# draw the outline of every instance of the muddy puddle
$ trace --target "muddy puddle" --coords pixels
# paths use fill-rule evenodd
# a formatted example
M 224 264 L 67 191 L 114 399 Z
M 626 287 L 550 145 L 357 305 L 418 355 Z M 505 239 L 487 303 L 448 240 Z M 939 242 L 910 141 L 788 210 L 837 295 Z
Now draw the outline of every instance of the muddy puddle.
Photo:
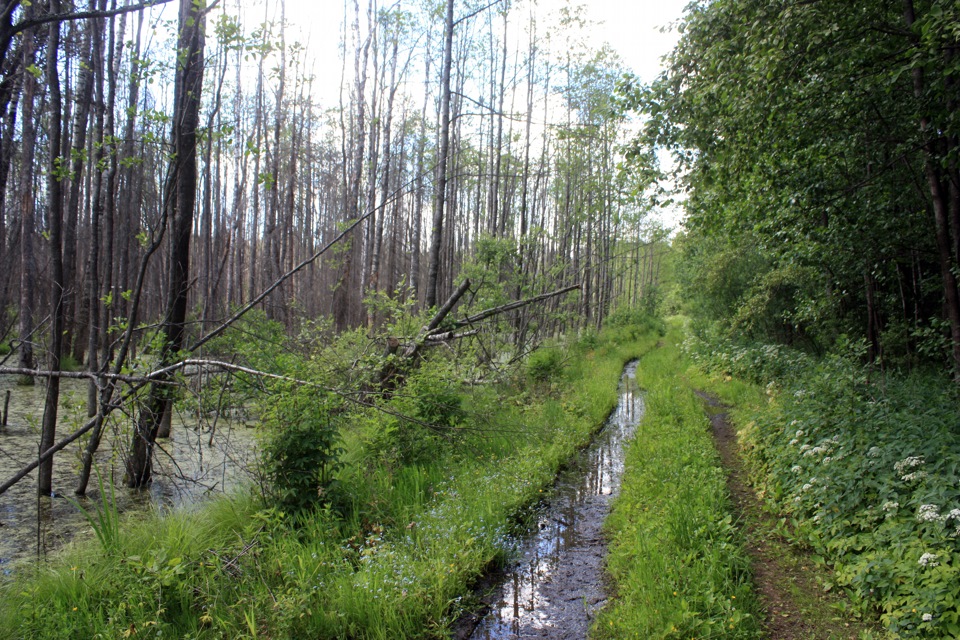
M 484 617 L 465 620 L 457 637 L 478 640 L 523 638 L 584 639 L 596 610 L 604 604 L 602 566 L 607 546 L 600 530 L 612 497 L 617 493 L 623 471 L 625 448 L 643 414 L 644 406 L 635 378 L 637 363 L 632 361 L 626 367 L 620 381 L 618 405 L 594 440 L 559 476 L 548 504 L 542 506 L 528 537 L 517 542 L 516 563 L 501 575 L 502 582 L 482 599 L 487 606 Z
M 119 509 L 124 512 L 190 504 L 210 494 L 229 490 L 249 482 L 254 477 L 256 465 L 256 431 L 239 422 L 175 411 L 172 420 L 172 438 L 158 441 L 154 465 L 154 479 L 148 490 L 133 491 L 122 488 L 123 460 L 129 446 L 129 417 L 117 411 L 107 425 L 95 464 L 106 487 L 113 478 L 117 487 L 115 494 Z M 82 514 L 66 497 L 73 499 L 80 466 L 80 454 L 87 441 L 85 436 L 58 453 L 55 459 L 53 483 L 54 498 L 37 498 L 36 470 L 0 496 L 0 574 L 10 573 L 19 561 L 45 556 L 78 533 L 85 535 L 91 529 Z M 18 387 L 10 375 L 0 379 L 0 408 L 9 388 L 11 395 L 7 427 L 0 429 L 0 481 L 6 480 L 37 456 L 45 386 L 40 380 L 34 387 Z M 58 417 L 58 439 L 70 434 L 86 421 L 86 381 L 63 379 L 61 383 L 61 396 Z M 86 508 L 92 508 L 101 498 L 95 473 L 88 487 L 88 496 L 77 501 Z

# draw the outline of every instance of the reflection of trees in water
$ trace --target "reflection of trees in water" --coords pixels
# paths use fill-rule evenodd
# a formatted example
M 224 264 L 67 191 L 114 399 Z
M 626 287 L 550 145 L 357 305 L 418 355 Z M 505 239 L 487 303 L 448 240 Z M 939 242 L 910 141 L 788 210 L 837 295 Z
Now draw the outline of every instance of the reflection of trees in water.
M 505 572 L 501 584 L 488 601 L 490 612 L 474 629 L 470 639 L 479 640 L 523 636 L 538 637 L 547 629 L 553 637 L 584 637 L 595 608 L 602 602 L 602 562 L 605 546 L 599 529 L 609 510 L 609 499 L 618 491 L 624 467 L 626 443 L 632 437 L 644 411 L 643 399 L 637 389 L 635 377 L 636 362 L 628 364 L 621 378 L 619 402 L 604 428 L 570 466 L 558 476 L 550 500 L 536 516 L 531 527 L 532 535 L 517 543 L 517 564 Z

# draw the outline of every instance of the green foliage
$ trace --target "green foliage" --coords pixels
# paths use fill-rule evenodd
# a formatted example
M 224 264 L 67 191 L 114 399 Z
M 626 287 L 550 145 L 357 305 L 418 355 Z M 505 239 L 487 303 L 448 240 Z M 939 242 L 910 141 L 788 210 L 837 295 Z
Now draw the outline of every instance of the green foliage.
M 334 414 L 341 404 L 328 393 L 309 386 L 285 384 L 269 394 L 269 400 L 260 412 L 268 432 L 263 447 L 263 465 L 268 494 L 280 505 L 293 511 L 298 511 L 318 505 L 336 509 L 341 507 L 343 502 L 335 476 L 341 466 L 338 430 Z
M 82 543 L 34 572 L 20 573 L 0 588 L 0 638 L 121 637 L 134 628 L 138 635 L 185 638 L 332 638 L 441 638 L 464 607 L 478 576 L 505 555 L 512 544 L 508 536 L 519 511 L 539 499 L 565 460 L 586 443 L 616 402 L 616 384 L 624 361 L 652 348 L 657 336 L 608 344 L 606 333 L 597 340 L 601 348 L 588 356 L 562 384 L 563 403 L 510 385 L 462 387 L 449 383 L 449 363 L 427 364 L 423 375 L 379 408 L 427 417 L 456 434 L 458 447 L 443 446 L 412 464 L 371 458 L 368 435 L 383 414 L 367 407 L 336 412 L 336 397 L 304 387 L 277 386 L 269 422 L 287 439 L 275 461 L 301 448 L 292 435 L 302 433 L 328 447 L 334 423 L 339 424 L 345 466 L 334 473 L 340 495 L 350 504 L 340 514 L 331 509 L 304 509 L 291 516 L 279 503 L 267 508 L 255 497 L 215 501 L 201 508 L 123 522 L 119 550 L 108 555 Z M 295 478 L 292 499 L 316 500 L 322 460 L 302 468 L 309 482 Z M 329 353 L 340 359 L 361 342 L 352 336 Z M 324 372 L 318 363 L 309 362 L 306 368 Z M 445 380 L 444 389 L 430 388 Z
M 463 428 L 469 417 L 464 406 L 463 392 L 452 379 L 452 369 L 440 360 L 426 362 L 408 378 L 403 386 L 384 406 L 386 414 L 372 416 L 370 448 L 377 456 L 391 463 L 408 464 L 421 463 L 449 453 L 454 445 L 462 441 Z
M 81 364 L 76 361 L 72 354 L 65 354 L 61 357 L 60 364 L 60 368 L 62 371 L 73 372 L 81 370 L 82 368 Z
M 667 327 L 663 319 L 656 315 L 656 306 L 655 295 L 646 300 L 638 307 L 633 308 L 625 306 L 619 306 L 605 319 L 605 325 L 614 328 L 628 328 L 640 335 L 648 333 L 655 333 L 661 336 L 666 335 Z
M 94 505 L 93 513 L 71 498 L 67 498 L 83 515 L 92 528 L 97 539 L 105 553 L 115 552 L 120 546 L 121 540 L 121 532 L 115 485 L 111 477 L 108 489 L 106 490 L 99 467 L 95 467 L 100 498 L 100 503 Z
M 863 609 L 881 608 L 883 624 L 899 637 L 954 638 L 960 634 L 960 579 L 960 436 L 955 429 L 960 420 L 956 390 L 946 378 L 919 374 L 879 376 L 859 363 L 864 346 L 855 342 L 837 349 L 846 355 L 834 355 L 818 360 L 779 347 L 763 346 L 734 349 L 722 344 L 712 355 L 704 345 L 697 346 L 697 360 L 716 371 L 733 373 L 766 385 L 766 400 L 739 414 L 740 435 L 750 456 L 757 479 L 775 509 L 787 516 L 796 534 L 834 567 L 836 585 L 846 589 Z
M 564 355 L 560 348 L 553 346 L 542 346 L 529 355 L 526 365 L 526 375 L 532 381 L 538 383 L 544 383 L 559 379 L 563 372 L 564 364 Z
M 750 587 L 749 561 L 739 532 L 731 518 L 724 473 L 707 427 L 702 405 L 690 389 L 677 383 L 687 364 L 679 355 L 677 322 L 673 324 L 666 346 L 642 358 L 637 370 L 637 382 L 644 390 L 645 414 L 627 454 L 623 485 L 606 525 L 612 537 L 608 566 L 617 596 L 599 614 L 591 637 L 604 638 L 760 638 L 759 607 Z
M 955 163 L 958 120 L 953 106 L 956 62 L 944 52 L 956 46 L 958 13 L 954 2 L 915 3 L 916 24 L 907 25 L 902 6 L 876 0 L 858 2 L 854 12 L 847 1 L 831 0 L 795 5 L 754 0 L 718 0 L 690 4 L 680 30 L 681 36 L 662 76 L 647 88 L 630 81 L 619 86 L 623 101 L 646 115 L 646 129 L 633 146 L 638 155 L 668 148 L 676 160 L 675 174 L 686 194 L 685 259 L 680 267 L 687 310 L 694 317 L 720 323 L 730 334 L 822 350 L 841 334 L 876 338 L 875 352 L 890 362 L 911 364 L 921 359 L 944 363 L 939 349 L 920 354 L 921 337 L 944 316 L 944 290 L 934 230 L 930 220 L 931 198 L 924 174 L 929 151 L 935 166 L 946 168 Z M 913 70 L 923 71 L 923 93 L 915 92 Z

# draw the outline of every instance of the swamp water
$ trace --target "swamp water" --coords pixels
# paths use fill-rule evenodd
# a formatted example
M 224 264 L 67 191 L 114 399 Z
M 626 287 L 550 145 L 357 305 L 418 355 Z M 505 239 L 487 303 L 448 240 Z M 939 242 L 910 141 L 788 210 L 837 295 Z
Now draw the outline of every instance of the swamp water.
M 517 542 L 517 562 L 502 574 L 502 583 L 483 599 L 489 609 L 482 619 L 465 622 L 458 637 L 476 640 L 519 638 L 584 639 L 595 612 L 605 602 L 602 569 L 606 546 L 601 530 L 611 499 L 618 491 L 624 467 L 625 450 L 644 412 L 644 404 L 635 379 L 637 361 L 627 364 L 620 381 L 618 405 L 594 439 L 558 477 L 549 502 L 539 513 L 528 537 Z
M 123 460 L 130 443 L 129 428 L 131 417 L 116 411 L 105 427 L 102 441 L 96 456 L 96 466 L 107 492 L 112 477 L 117 486 L 115 496 L 119 512 L 145 513 L 158 506 L 166 507 L 188 505 L 213 492 L 222 492 L 245 484 L 255 477 L 256 461 L 255 430 L 231 421 L 174 412 L 170 439 L 158 440 L 153 467 L 153 481 L 148 490 L 134 491 L 121 487 L 124 470 Z M 36 497 L 36 470 L 0 496 L 0 573 L 9 573 L 16 561 L 40 557 L 80 532 L 91 531 L 87 521 L 67 496 L 93 512 L 100 499 L 97 473 L 92 474 L 86 498 L 74 499 L 82 451 L 88 438 L 82 437 L 55 456 L 53 484 L 55 498 Z M 0 482 L 7 480 L 37 456 L 46 386 L 40 379 L 33 388 L 16 386 L 12 376 L 0 377 L 0 407 L 7 391 L 11 391 L 8 424 L 0 432 Z M 86 423 L 87 381 L 62 379 L 57 439 L 65 437 Z

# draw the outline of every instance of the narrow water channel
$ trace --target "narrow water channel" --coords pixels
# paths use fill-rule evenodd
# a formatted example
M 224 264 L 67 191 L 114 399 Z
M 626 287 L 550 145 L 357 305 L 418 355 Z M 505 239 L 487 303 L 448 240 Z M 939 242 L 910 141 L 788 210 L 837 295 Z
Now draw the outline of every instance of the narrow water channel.
M 644 405 L 635 378 L 637 364 L 636 360 L 627 365 L 620 380 L 618 405 L 594 440 L 559 476 L 550 500 L 539 515 L 529 537 L 519 542 L 516 564 L 505 573 L 503 581 L 485 600 L 490 610 L 466 637 L 478 640 L 523 638 L 584 639 L 596 610 L 605 602 L 602 568 L 606 547 L 601 528 L 609 509 L 610 500 L 618 491 L 624 466 L 625 449 L 643 415 Z

